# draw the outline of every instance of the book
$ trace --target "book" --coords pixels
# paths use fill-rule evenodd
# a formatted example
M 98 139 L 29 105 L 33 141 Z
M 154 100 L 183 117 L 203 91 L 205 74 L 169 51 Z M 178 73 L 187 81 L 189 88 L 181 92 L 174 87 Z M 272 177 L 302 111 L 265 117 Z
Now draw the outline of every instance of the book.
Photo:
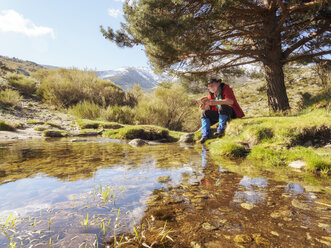
M 209 100 L 208 97 L 204 97 L 200 99 L 196 99 L 195 102 L 200 106 L 204 106 L 207 101 Z

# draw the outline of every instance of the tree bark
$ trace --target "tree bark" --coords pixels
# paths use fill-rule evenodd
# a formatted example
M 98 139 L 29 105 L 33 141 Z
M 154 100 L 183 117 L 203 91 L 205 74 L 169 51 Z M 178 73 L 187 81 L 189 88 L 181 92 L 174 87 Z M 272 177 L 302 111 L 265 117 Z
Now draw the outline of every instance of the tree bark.
M 289 109 L 290 109 L 288 98 L 284 81 L 284 77 L 283 68 L 281 64 L 276 62 L 272 63 L 264 64 L 265 74 L 266 76 L 267 88 L 268 104 L 269 108 L 275 112 L 281 111 L 285 111 Z
M 270 109 L 276 112 L 281 111 L 285 111 L 290 109 L 289 103 L 286 91 L 284 80 L 283 66 L 282 59 L 282 53 L 281 36 L 280 32 L 275 32 L 278 26 L 279 22 L 279 17 L 277 17 L 275 8 L 271 8 L 268 14 L 268 16 L 264 21 L 264 28 L 265 42 L 264 44 L 265 56 L 262 60 L 264 65 L 267 87 L 268 104 Z

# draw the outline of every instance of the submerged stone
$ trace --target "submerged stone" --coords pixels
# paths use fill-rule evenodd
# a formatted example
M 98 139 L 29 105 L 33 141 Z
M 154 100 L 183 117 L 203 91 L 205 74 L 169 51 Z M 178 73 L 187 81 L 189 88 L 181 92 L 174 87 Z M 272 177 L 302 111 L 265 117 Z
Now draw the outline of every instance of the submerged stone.
M 237 243 L 248 243 L 252 242 L 253 238 L 248 235 L 244 234 L 238 234 L 240 235 L 236 235 L 234 238 L 234 241 Z
M 306 204 L 301 202 L 296 199 L 293 199 L 291 203 L 292 205 L 293 206 L 300 209 L 305 210 L 309 210 L 309 206 Z
M 241 203 L 241 207 L 245 209 L 250 210 L 254 208 L 254 205 L 252 203 L 248 202 L 249 203 Z
M 147 142 L 141 139 L 134 139 L 132 140 L 128 143 L 128 144 L 134 147 L 137 147 L 142 146 L 148 144 Z
M 171 180 L 170 176 L 161 176 L 158 178 L 158 182 L 162 183 L 166 183 L 170 181 L 171 181 Z
M 185 134 L 181 136 L 178 142 L 181 143 L 193 143 L 194 141 L 194 134 L 192 133 L 187 133 L 189 134 Z
M 218 228 L 214 226 L 207 222 L 206 222 L 202 224 L 202 226 L 205 230 L 210 231 L 216 230 Z

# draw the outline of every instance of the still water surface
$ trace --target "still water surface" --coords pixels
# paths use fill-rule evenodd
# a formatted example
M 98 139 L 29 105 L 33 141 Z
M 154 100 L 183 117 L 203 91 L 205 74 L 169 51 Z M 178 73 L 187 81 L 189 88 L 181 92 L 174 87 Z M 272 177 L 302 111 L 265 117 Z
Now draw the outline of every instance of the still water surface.
M 133 233 L 133 227 L 150 216 L 160 222 L 177 223 L 173 230 L 174 243 L 167 243 L 167 247 L 190 247 L 198 243 L 202 247 L 217 247 L 217 242 L 222 241 L 223 247 L 243 246 L 248 247 L 290 247 L 303 247 L 307 246 L 328 247 L 331 243 L 330 212 L 331 208 L 329 195 L 308 191 L 301 184 L 279 182 L 266 178 L 254 178 L 229 172 L 223 166 L 208 159 L 208 153 L 205 149 L 182 146 L 175 144 L 165 144 L 135 148 L 116 140 L 91 138 L 83 142 L 72 142 L 68 139 L 33 140 L 0 144 L 0 247 L 10 247 L 10 242 L 18 247 L 101 247 L 115 236 L 119 239 L 122 233 Z M 161 215 L 155 217 L 155 211 L 171 212 L 173 216 Z M 247 240 L 240 240 L 240 235 L 249 235 Z

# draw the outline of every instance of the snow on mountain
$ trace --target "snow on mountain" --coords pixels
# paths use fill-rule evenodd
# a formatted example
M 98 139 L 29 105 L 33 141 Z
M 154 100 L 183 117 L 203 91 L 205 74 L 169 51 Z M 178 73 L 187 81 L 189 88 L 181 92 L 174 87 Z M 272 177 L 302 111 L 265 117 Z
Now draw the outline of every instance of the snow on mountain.
M 156 87 L 157 83 L 161 81 L 169 80 L 169 77 L 165 75 L 158 75 L 154 73 L 151 69 L 144 67 L 137 68 L 133 67 L 126 67 L 124 68 L 119 68 L 114 70 L 100 71 L 97 72 L 98 77 L 107 80 L 111 81 L 122 87 L 125 91 L 128 88 L 132 88 L 135 83 L 139 84 L 143 90 L 150 89 Z

